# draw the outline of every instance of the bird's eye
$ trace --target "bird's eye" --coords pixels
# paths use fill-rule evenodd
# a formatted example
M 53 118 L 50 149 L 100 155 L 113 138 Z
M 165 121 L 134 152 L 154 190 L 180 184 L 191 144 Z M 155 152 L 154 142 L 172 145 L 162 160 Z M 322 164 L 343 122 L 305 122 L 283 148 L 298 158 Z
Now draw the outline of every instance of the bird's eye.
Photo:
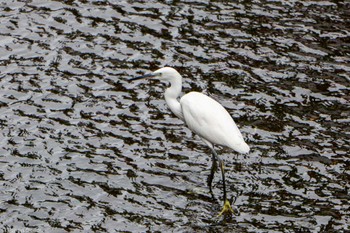
M 158 76 L 162 76 L 162 73 L 158 73 Z

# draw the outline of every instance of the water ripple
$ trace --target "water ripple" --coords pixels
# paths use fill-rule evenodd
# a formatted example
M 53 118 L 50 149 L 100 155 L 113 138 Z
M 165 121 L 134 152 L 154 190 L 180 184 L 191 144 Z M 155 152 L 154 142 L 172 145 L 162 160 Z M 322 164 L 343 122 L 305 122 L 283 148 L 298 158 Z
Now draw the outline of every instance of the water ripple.
M 166 232 L 170 231 L 189 232 L 266 232 L 345 232 L 349 230 L 349 114 L 349 6 L 347 2 L 323 1 L 239 1 L 235 3 L 216 1 L 153 1 L 145 3 L 141 1 L 32 1 L 3 2 L 0 29 L 0 167 L 0 179 L 2 186 L 0 202 L 0 225 L 4 232 L 26 231 L 49 232 L 113 232 Z M 201 91 L 220 101 L 228 110 L 237 122 L 252 149 L 250 155 L 234 155 L 229 149 L 217 148 L 226 163 L 229 196 L 234 197 L 236 212 L 233 221 L 225 222 L 215 217 L 221 205 L 221 180 L 219 174 L 214 177 L 213 188 L 217 200 L 212 200 L 206 185 L 210 164 L 209 151 L 198 138 L 170 113 L 163 99 L 163 85 L 149 81 L 130 83 L 126 79 L 166 65 L 175 67 L 184 77 L 184 92 L 191 90 Z

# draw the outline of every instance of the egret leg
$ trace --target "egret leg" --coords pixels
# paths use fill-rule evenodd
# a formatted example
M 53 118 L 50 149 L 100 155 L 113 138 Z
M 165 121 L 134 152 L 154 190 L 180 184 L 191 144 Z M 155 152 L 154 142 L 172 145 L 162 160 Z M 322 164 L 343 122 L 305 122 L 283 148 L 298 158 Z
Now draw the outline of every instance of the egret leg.
M 213 152 L 212 155 L 212 161 L 211 172 L 209 176 L 208 177 L 207 181 L 210 192 L 214 200 L 214 195 L 212 191 L 212 183 L 214 176 L 215 172 L 217 169 L 217 162 L 216 157 Z
M 215 156 L 215 160 L 218 161 L 221 171 L 222 175 L 223 187 L 223 195 L 224 205 L 222 210 L 219 214 L 218 216 L 224 215 L 226 216 L 230 216 L 233 214 L 233 210 L 230 203 L 227 199 L 226 186 L 225 177 L 224 164 L 221 158 L 217 155 L 216 151 L 212 148 L 211 148 L 213 156 L 214 158 Z

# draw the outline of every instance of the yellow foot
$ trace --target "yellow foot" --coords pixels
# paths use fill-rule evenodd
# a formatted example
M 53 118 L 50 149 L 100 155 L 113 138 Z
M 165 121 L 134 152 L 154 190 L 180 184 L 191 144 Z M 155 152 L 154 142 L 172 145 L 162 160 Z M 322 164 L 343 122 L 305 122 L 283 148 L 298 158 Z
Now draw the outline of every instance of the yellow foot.
M 218 217 L 222 216 L 220 215 L 228 216 L 232 216 L 233 214 L 233 210 L 229 201 L 227 200 L 226 199 L 222 210 L 219 214 Z

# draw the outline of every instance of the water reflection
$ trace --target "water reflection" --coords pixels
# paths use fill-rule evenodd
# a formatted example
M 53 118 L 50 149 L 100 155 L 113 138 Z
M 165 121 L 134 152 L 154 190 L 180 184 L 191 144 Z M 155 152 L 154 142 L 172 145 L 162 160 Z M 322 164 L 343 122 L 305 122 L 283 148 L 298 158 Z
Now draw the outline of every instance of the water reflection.
M 56 1 L 42 2 L 33 0 L 6 2 L 1 6 L 2 14 L 0 29 L 0 110 L 1 144 L 0 148 L 1 180 L 0 224 L 5 231 L 94 231 L 98 232 L 125 231 L 135 232 L 148 231 L 219 231 L 232 230 L 245 232 L 268 231 L 287 231 L 324 232 L 349 230 L 349 73 L 347 44 L 349 39 L 347 2 L 328 2 L 274 1 L 223 3 L 216 1 L 199 2 L 166 1 L 140 2 L 120 1 Z M 239 125 L 252 148 L 250 155 L 233 155 L 229 149 L 220 149 L 220 153 L 226 162 L 229 194 L 236 199 L 237 214 L 232 222 L 225 223 L 215 218 L 220 206 L 219 200 L 211 201 L 206 185 L 210 162 L 207 149 L 167 108 L 162 96 L 162 84 L 145 82 L 137 85 L 126 82 L 127 78 L 147 71 L 154 70 L 165 65 L 173 65 L 184 77 L 184 91 L 197 90 L 211 95 L 225 106 Z M 220 178 L 217 173 L 214 183 L 214 191 L 217 197 L 221 196 Z

